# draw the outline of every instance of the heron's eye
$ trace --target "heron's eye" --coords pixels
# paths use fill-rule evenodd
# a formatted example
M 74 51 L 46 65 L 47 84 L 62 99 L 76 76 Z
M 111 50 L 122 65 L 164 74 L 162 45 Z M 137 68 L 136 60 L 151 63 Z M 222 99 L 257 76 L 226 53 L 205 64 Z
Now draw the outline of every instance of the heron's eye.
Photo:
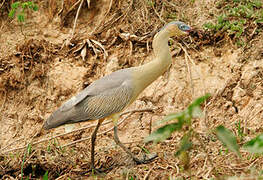
M 179 25 L 179 28 L 183 31 L 189 31 L 190 29 L 190 27 L 184 24 L 180 24 L 182 25 Z

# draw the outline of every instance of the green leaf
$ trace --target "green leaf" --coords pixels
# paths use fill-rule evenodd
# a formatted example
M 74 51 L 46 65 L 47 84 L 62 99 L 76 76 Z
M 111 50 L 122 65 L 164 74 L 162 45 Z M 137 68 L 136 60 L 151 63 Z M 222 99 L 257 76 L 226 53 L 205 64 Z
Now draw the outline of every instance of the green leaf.
M 260 23 L 263 24 L 263 18 L 261 19 L 257 19 L 255 22 L 255 23 L 260 24 Z
M 150 154 L 150 151 L 146 148 L 142 146 L 138 146 L 147 154 Z
M 28 1 L 27 4 L 29 6 L 33 6 L 34 3 L 30 1 Z
M 51 148 L 50 143 L 47 147 L 47 151 L 50 153 L 51 152 Z
M 187 109 L 187 113 L 189 114 L 191 118 L 193 117 L 195 118 L 200 117 L 202 116 L 202 112 L 200 108 L 200 105 L 205 102 L 205 100 L 209 98 L 210 96 L 210 94 L 205 94 L 207 95 L 198 98 L 191 104 L 189 105 Z
M 27 147 L 27 151 L 28 155 L 30 155 L 32 151 L 32 145 L 29 143 Z
M 36 11 L 38 10 L 38 7 L 35 3 L 33 6 L 33 10 Z
M 24 18 L 24 14 L 19 14 L 17 15 L 18 21 L 19 22 L 24 22 L 25 21 Z
M 16 9 L 20 6 L 21 2 L 17 1 L 19 2 L 12 3 L 11 7 L 12 9 Z
M 16 11 L 15 9 L 11 9 L 11 10 L 8 15 L 10 19 L 11 18 L 14 18 L 14 15 Z
M 202 26 L 206 29 L 213 30 L 215 29 L 215 25 L 211 23 L 206 23 Z
M 186 110 L 182 112 L 178 113 L 174 113 L 167 116 L 158 124 L 163 123 L 173 120 L 177 119 L 179 121 L 176 123 L 174 123 L 166 125 L 158 129 L 150 135 L 145 139 L 146 142 L 151 141 L 157 142 L 162 141 L 166 139 L 171 136 L 172 132 L 176 130 L 180 130 L 184 124 L 191 124 L 191 118 L 194 117 L 199 117 L 203 114 L 202 113 L 200 106 L 209 96 L 210 98 L 210 94 L 206 94 L 206 95 L 196 99 L 192 104 L 190 104 Z
M 226 14 L 221 14 L 223 15 L 218 16 L 217 20 L 219 24 L 222 24 L 225 20 L 227 16 Z
M 147 137 L 146 137 L 144 141 L 146 142 L 153 141 L 156 143 L 164 140 L 171 136 L 172 132 L 174 132 L 176 130 L 180 130 L 182 128 L 182 124 L 180 123 L 171 123 L 173 124 L 169 124 L 162 127 L 158 129 L 151 134 Z
M 203 96 L 196 99 L 189 107 L 190 108 L 195 108 L 193 107 L 199 106 L 203 103 L 204 103 L 206 99 L 207 99 L 211 96 L 208 92 L 207 94 Z
M 164 124 L 165 123 L 179 118 L 185 115 L 184 114 L 183 112 L 178 112 L 180 113 L 172 113 L 164 117 L 164 119 L 156 123 L 156 125 Z
M 239 146 L 237 143 L 236 137 L 235 137 L 231 131 L 227 129 L 223 126 L 218 126 L 216 129 L 216 134 L 218 138 L 226 147 L 234 152 L 240 157 Z
M 258 135 L 255 139 L 254 137 L 253 139 L 249 141 L 245 144 L 243 146 L 244 149 L 251 153 L 263 153 L 263 134 Z
M 201 109 L 199 105 L 194 107 L 193 108 L 192 113 L 192 117 L 195 118 L 199 118 L 203 116 L 202 110 Z
M 43 180 L 48 180 L 48 171 L 46 171 L 43 177 Z
M 180 142 L 180 147 L 178 151 L 177 151 L 175 155 L 177 156 L 181 154 L 179 153 L 189 150 L 192 146 L 192 142 L 190 140 L 191 135 L 192 131 L 190 131 L 186 133 L 182 138 Z
M 28 2 L 23 2 L 25 3 L 22 3 L 21 7 L 24 9 L 26 9 L 28 6 Z

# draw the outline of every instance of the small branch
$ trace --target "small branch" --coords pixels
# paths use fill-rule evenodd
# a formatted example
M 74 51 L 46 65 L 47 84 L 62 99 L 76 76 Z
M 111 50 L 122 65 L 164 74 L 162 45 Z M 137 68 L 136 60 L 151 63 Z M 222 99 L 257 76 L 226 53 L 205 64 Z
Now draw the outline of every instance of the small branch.
M 62 148 L 67 146 L 71 146 L 77 143 L 91 139 L 91 136 L 88 137 L 84 138 L 82 138 L 82 139 L 71 142 L 62 146 Z M 113 127 L 109 129 L 97 134 L 97 136 L 101 135 L 110 131 L 114 129 L 114 127 Z M 117 126 L 121 125 L 120 124 L 124 122 L 124 120 L 125 120 L 132 114 L 128 114 L 130 115 L 127 115 L 124 119 L 119 122 L 118 122 Z
M 150 108 L 146 108 L 144 109 L 137 109 L 124 112 L 121 114 L 120 113 L 120 117 L 124 115 L 129 113 L 142 112 L 154 112 L 154 111 L 158 109 L 156 108 L 157 109 Z
M 72 39 L 75 32 L 75 28 L 76 28 L 77 21 L 80 11 L 81 8 L 84 1 L 85 0 L 81 0 L 81 2 L 78 8 L 77 13 L 75 18 L 72 32 L 71 36 L 71 40 Z
M 102 23 L 106 20 L 105 19 L 109 13 L 111 9 L 113 2 L 113 0 L 110 0 L 110 3 L 108 9 L 103 18 L 101 18 L 101 19 L 97 26 L 92 30 L 91 34 L 93 34 L 100 26 L 101 28 Z
M 167 22 L 164 20 L 162 18 L 157 11 L 154 6 L 153 4 L 152 7 L 155 13 L 158 17 L 162 23 L 166 24 Z
M 22 137 L 20 138 L 19 138 L 12 142 L 3 147 L 1 150 L 2 151 L 7 148 L 9 147 L 16 142 L 22 140 L 24 138 Z M 9 140 L 10 142 L 11 137 Z
M 58 15 L 59 15 L 63 12 L 64 6 L 64 0 L 62 0 L 61 4 L 62 8 L 58 11 Z
M 151 172 L 155 166 L 154 164 L 151 168 L 146 174 L 143 179 L 143 180 L 147 180 Z
M 191 57 L 185 48 L 179 43 L 180 46 L 183 50 L 190 61 L 195 68 L 194 67 L 195 72 L 199 75 L 202 85 L 202 90 L 204 95 L 205 93 L 205 88 L 204 79 L 202 75 L 199 71 L 195 70 L 197 69 L 197 65 L 196 65 Z
M 190 55 L 188 53 L 186 49 L 179 43 L 179 45 L 183 50 L 185 54 L 188 58 L 192 64 L 195 68 L 194 69 L 196 73 L 197 73 L 200 78 L 202 86 L 202 90 L 203 96 L 206 92 L 205 91 L 206 88 L 205 87 L 204 79 L 201 73 L 197 70 L 197 66 L 194 62 Z M 206 128 L 207 126 L 207 114 L 206 112 L 207 104 L 206 102 L 208 101 L 205 101 L 205 106 L 203 111 L 204 115 L 204 122 L 201 124 L 204 125 Z
M 189 75 L 191 87 L 191 90 L 192 98 L 195 97 L 194 85 L 193 82 L 191 69 L 188 62 L 188 57 L 185 52 L 185 60 L 187 67 L 187 68 Z M 182 49 L 182 45 L 180 45 L 181 47 Z M 185 51 L 186 53 L 186 50 Z
M 130 115 L 136 112 L 153 112 L 154 110 L 149 108 L 145 108 L 147 109 L 135 110 L 127 111 L 121 114 L 120 117 L 126 114 L 128 114 L 127 116 L 118 123 L 118 126 L 124 122 Z M 70 146 L 80 142 L 85 141 L 91 138 L 92 137 L 85 137 L 87 138 L 83 138 L 79 140 L 75 141 L 72 142 L 62 146 L 63 147 Z M 114 127 L 113 127 L 109 129 L 97 134 L 97 135 L 101 135 L 110 131 L 113 130 Z M 107 124 L 106 123 L 105 124 L 101 124 L 103 125 Z M 108 125 L 109 122 L 107 122 Z M 97 126 L 95 125 L 94 125 L 92 126 Z M 111 120 L 110 121 L 111 123 Z
M 38 144 L 51 140 L 55 138 L 67 135 L 75 132 L 84 130 L 89 128 L 97 126 L 95 125 L 97 124 L 92 124 L 79 129 L 73 130 L 73 131 L 60 134 L 57 135 L 52 137 L 47 138 L 34 142 L 31 143 L 32 146 Z M 145 108 L 147 109 L 137 109 L 129 111 L 123 112 L 124 113 L 120 114 L 120 117 L 126 114 L 130 113 L 130 115 L 136 112 L 152 112 L 157 109 Z M 27 144 L 26 146 L 22 146 L 17 148 L 13 148 L 5 151 L 3 151 L 3 147 L 0 151 L 0 154 L 6 154 L 6 153 L 27 148 Z M 108 124 L 112 122 L 113 121 L 109 120 L 105 122 L 101 125 L 105 125 Z M 102 134 L 107 132 L 111 130 L 112 130 L 112 128 L 108 130 L 105 130 L 107 131 L 100 133 Z M 31 140 L 32 142 L 32 139 L 40 132 L 36 133 Z M 82 139 L 76 142 L 76 143 L 82 140 Z M 123 122 L 122 120 L 119 124 Z M 127 117 L 123 118 L 126 119 L 126 118 Z M 4 149 L 6 148 L 5 146 Z
M 4 101 L 1 107 L 0 111 L 1 113 L 3 109 L 7 98 L 7 92 L 5 90 L 4 93 L 5 97 L 4 95 Z
M 2 4 L 0 6 L 0 10 L 2 7 L 5 2 L 5 0 L 3 0 Z
M 128 13 L 130 10 L 133 4 L 133 1 L 135 0 L 131 0 L 131 1 L 128 7 L 127 7 L 125 12 L 121 15 L 120 16 L 116 13 L 114 14 L 110 20 L 103 24 L 103 27 L 102 24 L 105 19 L 105 18 L 108 14 L 111 8 L 112 4 L 112 3 L 111 1 L 109 7 L 108 11 L 96 27 L 91 31 L 90 35 L 95 34 L 100 33 L 106 29 L 104 28 L 111 26 L 115 23 L 121 19 L 124 19 L 128 14 Z

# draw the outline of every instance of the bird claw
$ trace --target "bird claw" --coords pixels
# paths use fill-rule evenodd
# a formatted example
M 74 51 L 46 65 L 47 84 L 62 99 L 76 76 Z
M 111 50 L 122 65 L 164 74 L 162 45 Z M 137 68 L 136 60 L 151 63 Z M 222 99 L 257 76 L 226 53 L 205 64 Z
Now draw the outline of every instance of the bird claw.
M 109 166 L 111 167 L 103 168 L 103 166 L 102 166 L 98 168 L 93 167 L 89 170 L 81 173 L 82 174 L 86 174 L 91 172 L 94 176 L 95 174 L 98 175 L 105 175 L 106 172 L 113 169 L 113 165 Z
M 92 168 L 91 171 L 92 174 L 102 175 L 103 174 L 108 170 L 110 169 L 108 168 L 104 169 L 106 168 Z
M 102 166 L 99 168 L 92 168 L 91 170 L 92 174 L 103 174 L 108 171 L 113 169 L 113 165 L 109 166 L 111 167 L 103 168 Z
M 149 155 L 148 158 L 146 154 L 145 153 L 142 160 L 135 158 L 134 157 L 134 162 L 135 160 L 136 164 L 140 165 L 138 164 L 145 164 L 149 163 L 154 160 L 154 159 L 158 157 L 158 155 L 156 154 L 151 154 L 149 158 Z

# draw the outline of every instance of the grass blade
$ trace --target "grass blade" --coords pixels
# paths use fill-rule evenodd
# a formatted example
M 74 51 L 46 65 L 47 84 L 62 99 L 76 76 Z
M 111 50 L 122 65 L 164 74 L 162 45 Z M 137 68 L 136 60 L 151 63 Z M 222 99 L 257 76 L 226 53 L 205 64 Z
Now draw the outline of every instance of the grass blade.
M 243 148 L 247 151 L 251 153 L 263 153 L 263 134 L 258 135 L 256 138 L 254 138 L 252 139 L 245 144 L 244 143 Z
M 236 137 L 235 137 L 231 131 L 227 129 L 223 126 L 218 126 L 216 129 L 216 134 L 219 140 L 230 150 L 234 152 L 240 157 L 239 146 L 237 143 Z

